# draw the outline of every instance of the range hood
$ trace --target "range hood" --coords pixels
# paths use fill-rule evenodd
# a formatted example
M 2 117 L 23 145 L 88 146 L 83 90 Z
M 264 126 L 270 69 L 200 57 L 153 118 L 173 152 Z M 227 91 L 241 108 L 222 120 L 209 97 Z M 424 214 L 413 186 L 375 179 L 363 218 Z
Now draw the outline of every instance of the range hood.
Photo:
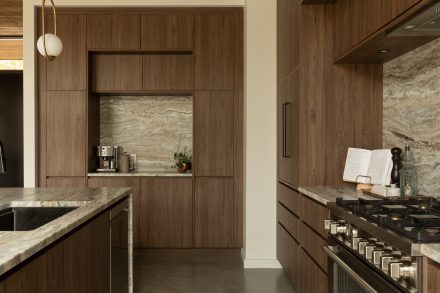
M 440 36 L 440 2 L 438 2 L 419 13 L 415 16 L 411 18 L 398 28 L 387 34 L 387 36 L 394 37 L 424 37 L 422 36 L 431 37 L 435 37 Z

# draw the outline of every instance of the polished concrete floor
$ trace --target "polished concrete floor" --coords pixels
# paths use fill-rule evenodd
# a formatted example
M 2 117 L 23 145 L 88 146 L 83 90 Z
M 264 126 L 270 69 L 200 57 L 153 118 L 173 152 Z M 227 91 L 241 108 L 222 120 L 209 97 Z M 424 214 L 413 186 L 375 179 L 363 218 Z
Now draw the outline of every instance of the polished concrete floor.
M 279 269 L 243 269 L 239 250 L 134 250 L 134 293 L 141 293 L 255 293 L 294 293 L 283 272 Z

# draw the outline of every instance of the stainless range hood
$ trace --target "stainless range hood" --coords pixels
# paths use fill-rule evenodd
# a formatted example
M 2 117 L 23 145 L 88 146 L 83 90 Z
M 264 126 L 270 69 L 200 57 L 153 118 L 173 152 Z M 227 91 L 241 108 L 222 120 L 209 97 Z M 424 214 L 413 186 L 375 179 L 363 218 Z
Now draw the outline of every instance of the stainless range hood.
M 413 17 L 407 21 L 402 25 L 398 28 L 387 34 L 387 36 L 394 37 L 418 37 L 423 36 L 430 37 L 435 37 L 440 36 L 440 2 L 437 3 L 424 10 Z

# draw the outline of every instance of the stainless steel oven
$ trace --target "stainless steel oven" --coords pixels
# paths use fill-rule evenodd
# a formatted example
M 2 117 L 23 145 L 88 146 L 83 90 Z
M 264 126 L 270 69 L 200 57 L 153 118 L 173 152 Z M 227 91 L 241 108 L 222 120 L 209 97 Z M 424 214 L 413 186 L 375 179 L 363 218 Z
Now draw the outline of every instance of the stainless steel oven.
M 329 292 L 340 293 L 365 293 L 385 293 L 408 292 L 394 283 L 378 272 L 367 263 L 361 260 L 341 245 L 336 244 L 329 246 L 324 246 L 323 249 L 328 254 L 329 274 Z

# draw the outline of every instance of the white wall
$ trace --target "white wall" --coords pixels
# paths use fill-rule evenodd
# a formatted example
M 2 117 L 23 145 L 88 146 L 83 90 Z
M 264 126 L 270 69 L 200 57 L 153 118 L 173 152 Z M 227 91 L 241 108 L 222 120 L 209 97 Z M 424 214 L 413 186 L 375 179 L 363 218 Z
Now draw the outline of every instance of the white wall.
M 218 0 L 58 0 L 54 0 L 57 6 L 67 5 L 72 6 L 246 6 L 245 26 L 246 30 L 245 53 L 246 91 L 245 118 L 246 152 L 245 233 L 245 243 L 243 252 L 246 267 L 278 267 L 280 263 L 276 259 L 276 158 L 276 0 Z M 36 28 L 35 23 L 34 6 L 41 5 L 41 0 L 24 0 L 23 4 L 24 34 L 24 187 L 34 187 L 36 183 L 35 178 L 36 165 L 35 120 L 35 44 L 34 33 Z

